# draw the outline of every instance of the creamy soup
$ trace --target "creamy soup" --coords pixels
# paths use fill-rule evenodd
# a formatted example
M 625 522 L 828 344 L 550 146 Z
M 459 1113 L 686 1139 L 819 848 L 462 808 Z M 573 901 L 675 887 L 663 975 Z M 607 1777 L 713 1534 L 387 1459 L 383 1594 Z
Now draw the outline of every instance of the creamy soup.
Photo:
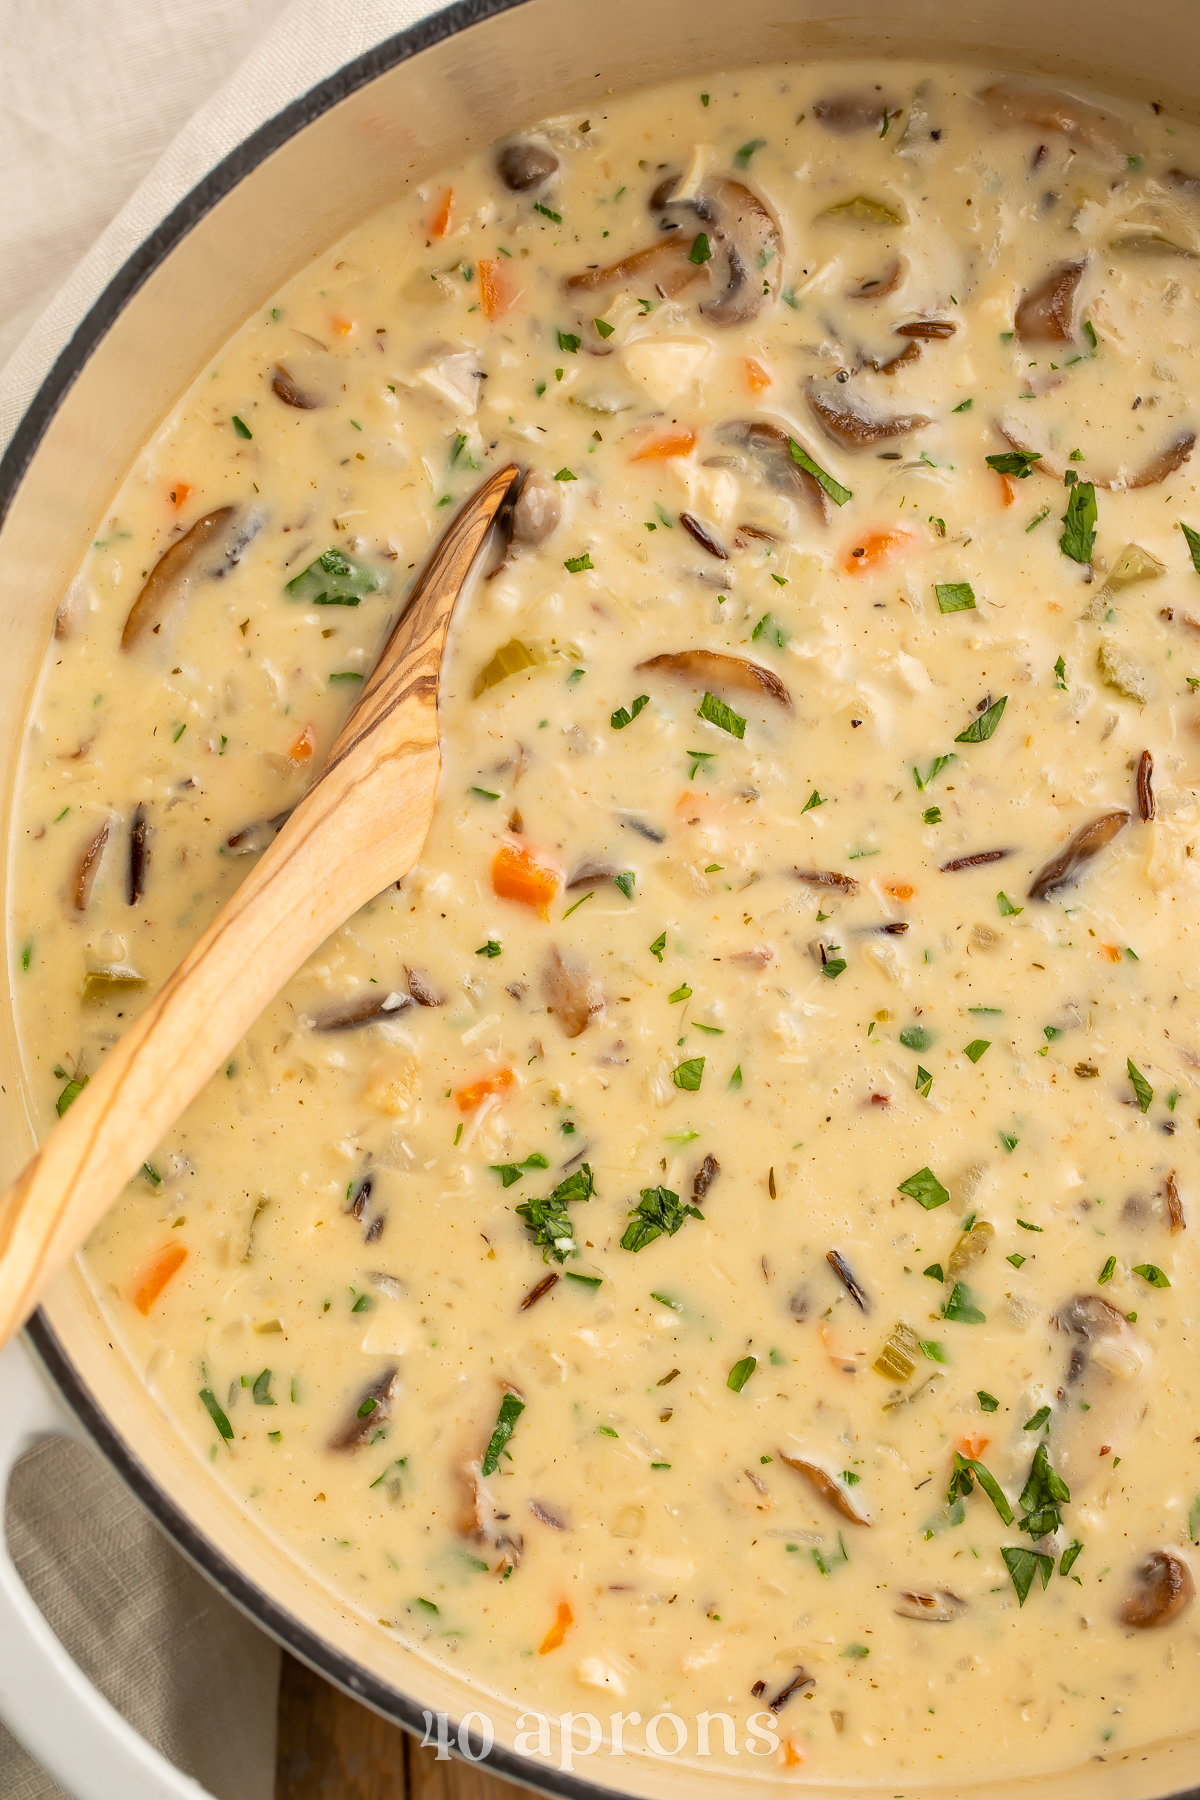
M 232 1495 L 366 1618 L 493 1692 L 548 1711 L 679 1715 L 695 1755 L 702 1712 L 759 1720 L 759 1770 L 866 1784 L 992 1776 L 1075 1766 L 1200 1724 L 1192 1543 L 1200 1534 L 1195 1284 L 1200 1217 L 1200 995 L 1194 975 L 1200 832 L 1200 458 L 1200 137 L 1150 108 L 1066 95 L 992 74 L 886 62 L 717 73 L 555 120 L 427 181 L 302 271 L 204 370 L 123 482 L 61 609 L 29 729 L 11 856 L 18 1022 L 36 1125 L 46 1130 L 243 877 L 319 768 L 442 526 L 487 471 L 512 458 L 529 472 L 510 525 L 458 610 L 441 687 L 444 764 L 436 816 L 419 866 L 338 930 L 281 994 L 93 1235 L 85 1265 L 114 1330 L 160 1405 Z

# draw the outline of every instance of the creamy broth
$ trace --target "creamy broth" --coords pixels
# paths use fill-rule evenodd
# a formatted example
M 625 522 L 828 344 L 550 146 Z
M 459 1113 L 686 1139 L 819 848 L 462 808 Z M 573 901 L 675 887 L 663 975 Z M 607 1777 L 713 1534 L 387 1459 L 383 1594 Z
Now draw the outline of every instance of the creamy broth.
M 1193 446 L 1200 318 L 1200 140 L 1155 112 L 956 70 L 887 64 L 764 68 L 632 95 L 461 164 L 365 223 L 279 293 L 200 376 L 124 482 L 63 605 L 30 725 L 12 848 L 11 954 L 35 1122 L 44 1131 L 221 905 L 321 764 L 438 531 L 486 470 L 512 458 L 530 470 L 512 537 L 461 603 L 442 684 L 444 775 L 421 864 L 336 933 L 275 1002 L 94 1234 L 85 1264 L 115 1330 L 160 1405 L 228 1490 L 361 1613 L 494 1692 L 546 1710 L 759 1714 L 780 1743 L 756 1768 L 861 1783 L 946 1780 L 1067 1767 L 1200 1725 L 1191 1541 L 1200 1531 L 1195 1313 L 1200 1042 L 1193 851 L 1200 840 L 1200 583 L 1181 524 L 1200 523 Z

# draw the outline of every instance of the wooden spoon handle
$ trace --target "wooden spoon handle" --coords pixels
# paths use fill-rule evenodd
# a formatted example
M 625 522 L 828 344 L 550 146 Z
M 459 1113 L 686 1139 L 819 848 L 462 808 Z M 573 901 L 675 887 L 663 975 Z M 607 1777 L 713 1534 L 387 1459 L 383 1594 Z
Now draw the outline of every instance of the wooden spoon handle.
M 0 1202 L 0 1345 L 19 1328 L 45 1288 L 281 987 L 336 927 L 415 864 L 429 830 L 440 767 L 437 702 L 442 653 L 454 603 L 486 535 L 518 472 L 511 464 L 486 481 L 447 529 L 318 779 L 245 881 L 116 1046 Z

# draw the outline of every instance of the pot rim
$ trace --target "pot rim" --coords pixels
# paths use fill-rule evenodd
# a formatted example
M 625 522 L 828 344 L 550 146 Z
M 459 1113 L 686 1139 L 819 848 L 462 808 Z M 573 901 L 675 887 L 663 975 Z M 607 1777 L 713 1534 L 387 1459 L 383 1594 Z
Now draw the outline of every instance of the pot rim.
M 0 526 L 4 521 L 35 453 L 65 396 L 128 303 L 195 225 L 274 152 L 348 96 L 419 53 L 523 4 L 526 0 L 458 0 L 358 55 L 267 120 L 208 172 L 133 251 L 92 304 L 44 378 L 0 458 Z M 24 1327 L 46 1371 L 101 1453 L 177 1548 L 234 1604 L 287 1650 L 356 1699 L 418 1736 L 426 1733 L 425 1707 L 331 1646 L 245 1575 L 193 1522 L 160 1485 L 105 1413 L 40 1308 Z M 487 1753 L 487 1767 L 502 1777 L 569 1800 L 606 1800 L 613 1791 L 497 1744 Z M 481 1740 L 468 1733 L 471 1750 L 481 1749 Z

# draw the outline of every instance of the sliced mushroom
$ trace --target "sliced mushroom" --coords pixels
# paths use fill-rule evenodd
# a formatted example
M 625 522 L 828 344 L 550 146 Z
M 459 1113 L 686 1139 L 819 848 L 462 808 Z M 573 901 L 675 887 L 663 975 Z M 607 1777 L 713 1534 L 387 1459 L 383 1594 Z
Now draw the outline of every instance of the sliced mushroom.
M 810 407 L 827 436 L 844 448 L 855 451 L 863 450 L 911 433 L 932 423 L 930 419 L 922 415 L 898 415 L 883 417 L 861 411 L 845 400 L 835 403 L 811 387 L 807 394 Z
M 793 1674 L 780 1690 L 768 1703 L 769 1710 L 777 1715 L 785 1704 L 797 1693 L 807 1688 L 815 1687 L 815 1678 L 811 1676 L 801 1667 L 797 1666 Z
M 538 1520 L 553 1529 L 562 1532 L 570 1531 L 570 1527 L 565 1518 L 560 1515 L 543 1502 L 537 1499 L 529 1499 L 529 1509 Z
M 379 1427 L 390 1419 L 393 1394 L 398 1373 L 398 1365 L 393 1363 L 363 1390 L 350 1417 L 330 1440 L 330 1448 L 341 1451 L 355 1449 L 367 1443 Z
M 496 169 L 505 186 L 512 192 L 524 192 L 543 185 L 559 170 L 559 158 L 547 145 L 529 140 L 515 140 L 501 147 L 496 156 Z
M 1125 809 L 1116 809 L 1099 816 L 1080 829 L 1036 874 L 1027 893 L 1030 900 L 1046 900 L 1063 887 L 1074 885 L 1102 850 L 1107 847 L 1129 821 L 1130 815 Z
M 898 325 L 894 329 L 895 335 L 916 339 L 947 339 L 956 333 L 957 327 L 955 322 L 947 320 L 921 319 Z
M 1165 1196 L 1171 1233 L 1174 1234 L 1186 1228 L 1186 1222 L 1175 1170 L 1170 1170 L 1165 1178 Z
M 1098 1294 L 1077 1293 L 1054 1315 L 1053 1324 L 1070 1337 L 1070 1352 L 1063 1382 L 1064 1404 L 1055 1421 L 1055 1465 L 1078 1500 L 1089 1482 L 1095 1482 L 1109 1466 L 1108 1455 L 1134 1427 L 1145 1402 L 1145 1361 L 1147 1353 L 1118 1308 Z
M 856 300 L 876 300 L 892 293 L 899 285 L 903 276 L 904 266 L 901 259 L 896 258 L 883 276 L 869 278 L 861 282 L 859 286 L 847 292 L 845 298 Z
M 809 507 L 824 521 L 828 516 L 828 498 L 815 477 L 797 463 L 791 452 L 792 439 L 787 431 L 768 421 L 735 420 L 723 425 L 719 435 L 723 441 L 748 452 L 757 462 L 765 480 L 773 490 Z
M 71 897 L 75 911 L 80 914 L 87 909 L 113 824 L 111 818 L 105 820 L 85 845 L 77 862 L 71 886 Z
M 1196 442 L 1196 432 L 1188 430 L 1180 434 L 1167 446 L 1154 457 L 1134 476 L 1126 478 L 1123 485 L 1127 489 L 1139 489 L 1158 484 L 1175 472 L 1189 459 Z M 1115 486 L 1115 481 L 1104 485 Z
M 282 364 L 277 364 L 271 378 L 271 387 L 274 394 L 285 404 L 297 410 L 316 410 L 322 405 L 321 401 L 308 391 L 301 388 Z
M 868 1527 L 872 1522 L 855 1507 L 842 1485 L 820 1465 L 806 1459 L 778 1451 L 779 1459 L 803 1477 L 818 1497 L 850 1522 Z
M 941 866 L 941 872 L 956 872 L 995 863 L 1008 857 L 1012 852 L 1008 849 L 998 849 L 970 854 L 952 860 Z
M 698 1205 L 704 1199 L 720 1171 L 720 1165 L 716 1157 L 709 1152 L 704 1158 L 693 1179 L 692 1194 L 692 1205 Z
M 1168 1624 L 1180 1615 L 1195 1597 L 1195 1583 L 1190 1568 L 1180 1557 L 1169 1551 L 1156 1551 L 1151 1553 L 1135 1572 L 1135 1586 L 1117 1611 L 1121 1623 L 1133 1629 L 1146 1629 Z
M 636 665 L 637 672 L 679 676 L 697 684 L 766 696 L 778 702 L 789 712 L 792 708 L 790 693 L 779 677 L 771 670 L 747 659 L 709 650 L 695 649 L 685 651 L 659 654 Z
M 591 1021 L 603 1012 L 605 1002 L 602 988 L 587 965 L 575 958 L 566 959 L 555 946 L 550 952 L 542 977 L 543 995 L 567 1037 L 572 1039 L 581 1035 Z
M 561 513 L 561 499 L 554 481 L 542 471 L 534 471 L 526 475 L 512 510 L 511 521 L 511 536 L 515 542 L 532 547 L 539 545 L 549 537 L 559 524 Z
M 129 858 L 127 881 L 127 903 L 132 906 L 139 903 L 144 893 L 148 856 L 148 838 L 149 830 L 145 805 L 140 803 L 134 813 L 130 831 Z
M 1021 344 L 1069 343 L 1075 338 L 1074 311 L 1077 290 L 1086 265 L 1082 262 L 1062 264 L 1050 271 L 1036 286 L 1025 293 L 1016 309 L 1014 317 L 1014 335 Z
M 410 996 L 419 1006 L 431 1008 L 438 1007 L 445 1003 L 444 996 L 435 988 L 421 971 L 413 968 L 406 968 Z
M 920 360 L 922 355 L 922 347 L 920 341 L 909 341 L 901 351 L 886 361 L 872 359 L 868 364 L 876 373 L 891 374 L 903 367 L 910 365 Z
M 568 890 L 584 887 L 593 887 L 611 880 L 619 872 L 615 866 L 592 858 L 585 858 L 569 875 L 566 886 Z
M 1148 749 L 1140 754 L 1136 778 L 1136 791 L 1140 817 L 1144 821 L 1151 821 L 1155 818 L 1156 806 L 1152 783 L 1153 769 L 1153 756 Z
M 551 1271 L 538 1282 L 523 1297 L 520 1303 L 520 1310 L 524 1311 L 530 1309 L 534 1305 L 552 1289 L 559 1280 L 559 1275 L 557 1271 Z
M 663 221 L 670 234 L 613 264 L 581 271 L 564 282 L 568 292 L 590 292 L 637 279 L 652 279 L 660 294 L 670 299 L 697 282 L 714 296 L 701 301 L 699 311 L 712 323 L 724 326 L 743 322 L 755 316 L 779 287 L 782 247 L 777 223 L 760 199 L 742 182 L 720 177 L 687 201 L 663 201 L 669 213 L 689 210 L 706 229 L 710 255 L 705 261 L 692 262 L 691 251 L 696 239 L 678 228 L 680 221 L 670 216 Z M 660 184 L 653 199 L 663 192 L 664 184 Z
M 1106 155 L 1123 156 L 1124 150 L 1119 138 L 1119 123 L 1109 115 L 1074 96 L 1058 90 L 1035 88 L 1015 80 L 1001 80 L 976 95 L 994 125 L 1007 128 L 1030 127 L 1043 132 L 1052 132 Z
M 377 990 L 359 995 L 332 1007 L 313 1019 L 313 1029 L 322 1033 L 357 1029 L 397 1015 L 412 1005 L 413 1001 L 409 996 L 395 991 Z
M 803 871 L 797 868 L 793 872 L 796 879 L 805 884 L 820 887 L 836 889 L 847 895 L 855 895 L 859 890 L 859 883 L 856 879 L 841 873 L 830 871 Z
M 510 1534 L 502 1528 L 508 1516 L 498 1514 L 486 1485 L 480 1477 L 477 1465 L 458 1471 L 463 1494 L 457 1520 L 457 1528 L 461 1536 L 479 1545 L 502 1553 L 503 1560 L 515 1568 L 519 1563 L 524 1542 L 519 1534 Z
M 727 960 L 749 969 L 760 970 L 768 965 L 774 958 L 775 953 L 773 947 L 761 945 L 748 950 L 732 952 Z
M 916 1591 L 902 1590 L 897 1597 L 897 1603 L 894 1610 L 900 1616 L 926 1622 L 953 1622 L 966 1608 L 967 1602 L 949 1590 L 937 1589 L 929 1591 Z
M 898 110 L 875 91 L 849 91 L 817 99 L 812 108 L 812 115 L 828 129 L 841 135 L 871 130 L 878 134 L 882 129 L 885 119 L 895 116 Z
M 124 626 L 121 639 L 121 650 L 129 651 L 145 631 L 160 625 L 165 607 L 188 572 L 194 558 L 224 530 L 236 509 L 226 506 L 204 515 L 191 526 L 188 531 L 165 551 L 149 574 L 132 606 Z

